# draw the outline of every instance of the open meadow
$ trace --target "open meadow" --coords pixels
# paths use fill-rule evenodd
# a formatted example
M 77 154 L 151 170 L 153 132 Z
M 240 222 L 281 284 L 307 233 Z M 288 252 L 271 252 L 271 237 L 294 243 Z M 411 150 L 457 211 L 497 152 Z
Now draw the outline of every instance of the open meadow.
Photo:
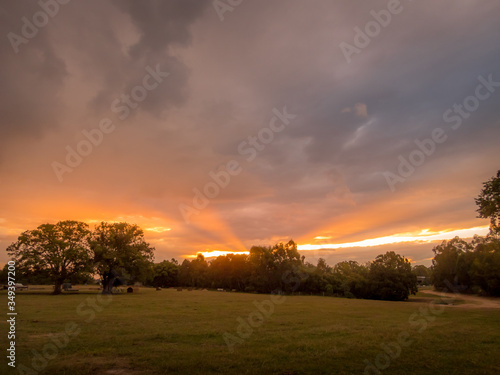
M 160 291 L 144 287 L 135 293 L 114 295 L 110 297 L 98 295 L 96 290 L 80 289 L 78 293 L 53 296 L 41 290 L 16 292 L 16 362 L 18 373 L 63 374 L 79 375 L 88 374 L 132 375 L 147 374 L 395 374 L 497 374 L 500 370 L 500 309 L 478 307 L 479 302 L 421 292 L 406 302 L 392 302 L 313 296 L 279 296 L 199 290 L 164 289 Z M 7 338 L 8 324 L 3 320 L 2 346 L 8 349 Z M 4 362 L 0 374 L 16 373 Z M 6 312 L 6 292 L 2 292 L 4 317 Z

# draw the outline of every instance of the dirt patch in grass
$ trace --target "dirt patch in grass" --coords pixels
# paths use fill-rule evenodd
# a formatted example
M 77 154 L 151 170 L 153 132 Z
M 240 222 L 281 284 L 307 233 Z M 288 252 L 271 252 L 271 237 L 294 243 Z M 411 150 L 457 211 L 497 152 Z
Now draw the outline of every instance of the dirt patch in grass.
M 500 299 L 496 298 L 491 298 L 475 296 L 468 295 L 464 294 L 460 294 L 458 299 L 455 295 L 439 296 L 429 290 L 423 290 L 420 292 L 437 297 L 441 297 L 441 303 L 456 307 L 465 308 L 497 309 L 500 309 Z M 449 298 L 451 303 L 447 303 Z

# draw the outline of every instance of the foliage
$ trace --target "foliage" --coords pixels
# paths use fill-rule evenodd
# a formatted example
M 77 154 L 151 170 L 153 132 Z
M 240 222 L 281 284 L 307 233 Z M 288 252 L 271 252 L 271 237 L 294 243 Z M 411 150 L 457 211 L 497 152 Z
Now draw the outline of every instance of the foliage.
M 473 242 L 475 246 L 474 257 L 471 262 L 470 269 L 470 278 L 473 284 L 481 288 L 484 293 L 489 295 L 500 296 L 500 238 L 497 236 L 492 236 L 482 237 L 476 236 Z
M 414 272 L 416 276 L 420 276 L 428 278 L 430 278 L 432 273 L 432 270 L 424 265 L 417 265 L 412 267 L 412 271 Z
M 433 249 L 435 255 L 433 262 L 432 280 L 435 287 L 456 291 L 478 292 L 490 295 L 500 296 L 500 170 L 496 176 L 485 182 L 479 195 L 475 200 L 480 218 L 490 218 L 490 233 L 485 237 L 475 236 L 471 244 L 457 237 L 449 241 L 445 241 Z
M 143 231 L 137 225 L 133 225 L 126 223 L 111 223 L 101 222 L 90 235 L 89 242 L 93 257 L 93 263 L 95 268 L 95 272 L 100 275 L 103 286 L 103 294 L 111 293 L 114 282 L 121 277 L 136 280 L 145 280 L 151 276 L 152 268 L 153 253 L 154 249 L 144 239 Z
M 170 287 L 178 285 L 178 280 L 179 266 L 176 260 L 172 258 L 172 261 L 165 260 L 159 263 L 155 263 L 153 266 L 153 272 L 152 277 L 151 284 L 156 287 Z
M 17 269 L 20 274 L 24 274 L 27 279 L 36 275 L 49 278 L 55 283 L 54 294 L 61 294 L 61 287 L 64 281 L 78 274 L 91 271 L 90 253 L 87 241 L 89 230 L 87 224 L 75 221 L 62 221 L 55 224 L 41 224 L 37 229 L 25 231 L 19 236 L 18 241 L 10 245 L 7 249 L 8 254 L 15 260 Z
M 316 266 L 310 263 L 305 262 L 298 252 L 296 243 L 292 240 L 286 243 L 279 243 L 273 246 L 253 246 L 248 255 L 236 254 L 223 255 L 208 262 L 200 253 L 194 260 L 185 259 L 178 269 L 178 285 L 200 288 L 218 288 L 249 292 L 291 294 L 314 294 L 333 295 L 349 297 L 394 300 L 406 300 L 409 294 L 416 292 L 416 276 L 412 271 L 408 260 L 393 252 L 381 255 L 373 262 L 366 266 L 353 261 L 342 262 L 331 268 L 324 259 L 319 259 Z M 176 285 L 175 281 L 163 284 L 159 283 L 165 273 L 171 276 L 170 271 L 176 267 L 169 262 L 154 264 L 153 286 Z
M 411 264 L 409 260 L 392 251 L 383 255 L 379 255 L 370 265 L 368 278 L 370 283 L 370 297 L 374 299 L 391 300 L 407 300 L 410 294 L 414 294 L 418 291 L 417 286 L 417 277 L 412 271 Z
M 467 272 L 467 268 L 466 259 L 470 259 L 468 255 L 472 250 L 472 245 L 462 239 L 456 237 L 450 240 L 445 240 L 439 245 L 433 248 L 435 256 L 432 262 L 433 264 L 432 282 L 435 287 L 450 289 L 452 288 L 467 289 L 469 282 L 469 276 Z
M 478 206 L 477 210 L 480 218 L 490 218 L 490 227 L 491 233 L 500 233 L 500 170 L 498 170 L 496 177 L 491 178 L 488 182 L 483 183 L 483 187 L 479 195 L 475 200 L 477 206 Z
M 369 287 L 368 282 L 368 275 L 369 271 L 367 267 L 360 265 L 357 261 L 344 261 L 335 265 L 334 272 L 340 281 L 340 294 L 348 297 L 367 298 L 369 295 L 368 291 Z
M 191 261 L 187 259 L 184 260 L 179 269 L 179 282 L 181 285 L 193 287 L 208 287 L 208 265 L 203 255 L 200 252 L 195 259 Z
M 210 287 L 214 288 L 218 287 L 226 289 L 235 289 L 239 291 L 244 291 L 247 286 L 246 285 L 250 275 L 250 267 L 245 254 L 229 254 L 224 256 L 220 256 L 211 261 L 209 267 Z
M 500 296 L 500 240 L 498 235 L 491 234 L 485 237 L 475 236 L 471 244 L 457 237 L 449 241 L 443 241 L 442 245 L 436 246 L 433 250 L 436 255 L 433 261 L 433 270 L 432 277 L 433 283 L 436 288 L 443 288 L 452 291 L 458 291 L 478 292 L 490 295 Z

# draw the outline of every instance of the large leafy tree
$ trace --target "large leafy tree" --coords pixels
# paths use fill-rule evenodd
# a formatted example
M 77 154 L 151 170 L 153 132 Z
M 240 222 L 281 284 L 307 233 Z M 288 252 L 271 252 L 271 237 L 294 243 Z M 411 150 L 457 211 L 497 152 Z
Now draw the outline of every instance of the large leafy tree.
M 19 273 L 26 275 L 44 274 L 49 276 L 55 284 L 53 295 L 61 293 L 61 287 L 64 281 L 71 277 L 91 270 L 90 253 L 87 238 L 89 234 L 88 224 L 76 221 L 62 221 L 55 224 L 43 224 L 36 229 L 23 232 L 15 243 L 11 244 L 6 250 L 15 261 Z
M 271 247 L 261 246 L 253 246 L 250 250 L 248 258 L 251 271 L 250 282 L 256 291 L 266 293 L 278 290 L 285 292 L 295 291 L 299 287 L 304 259 L 299 254 L 296 243 L 292 240 L 286 243 L 278 243 Z
M 334 292 L 334 288 L 332 285 L 333 274 L 332 273 L 333 269 L 326 262 L 324 258 L 319 258 L 316 266 L 306 261 L 302 268 L 305 276 L 307 276 L 299 289 L 301 291 L 308 291 L 317 294 L 325 292 L 330 295 Z
M 115 282 L 121 277 L 128 277 L 140 280 L 150 276 L 152 269 L 153 253 L 154 249 L 144 239 L 144 235 L 142 229 L 136 225 L 132 225 L 127 223 L 110 223 L 102 222 L 92 232 L 89 238 L 89 245 L 92 252 L 95 269 L 101 278 L 103 286 L 103 294 L 108 294 L 112 293 L 112 288 Z
M 245 290 L 246 284 L 248 284 L 249 272 L 250 269 L 246 254 L 228 254 L 223 256 L 219 256 L 211 261 L 209 265 L 209 278 L 211 282 L 210 287 L 219 287 L 229 289 L 236 289 L 241 291 Z
M 500 296 L 500 239 L 496 236 L 487 236 L 485 237 L 475 236 L 473 243 L 475 246 L 474 257 L 470 265 L 470 276 L 472 283 L 482 289 L 483 292 L 489 295 Z
M 490 229 L 492 233 L 500 234 L 500 169 L 495 176 L 483 184 L 483 187 L 479 195 L 475 200 L 478 207 L 477 210 L 480 218 L 490 218 Z
M 333 270 L 334 275 L 336 276 L 339 282 L 339 293 L 347 297 L 367 298 L 369 294 L 368 290 L 369 286 L 368 279 L 368 268 L 351 259 L 350 261 L 344 261 L 336 264 Z
M 168 287 L 177 286 L 178 282 L 178 278 L 179 268 L 178 262 L 174 259 L 170 260 L 172 261 L 165 260 L 159 263 L 155 263 L 153 266 L 153 270 L 152 285 L 158 287 Z
M 276 270 L 273 259 L 271 247 L 269 246 L 252 246 L 249 252 L 248 260 L 250 267 L 249 285 L 248 290 L 252 291 L 254 290 L 258 292 L 268 293 L 279 286 L 274 284 L 273 283 L 273 275 L 276 275 Z
M 209 266 L 204 257 L 202 253 L 198 253 L 196 258 L 191 261 L 185 259 L 179 268 L 179 280 L 181 284 L 185 286 L 196 287 L 204 287 L 208 286 L 208 274 Z
M 446 288 L 450 290 L 451 286 L 467 289 L 470 285 L 470 277 L 468 271 L 471 261 L 473 246 L 465 240 L 456 237 L 452 239 L 443 241 L 440 245 L 433 248 L 434 253 L 432 279 L 433 285 L 437 288 Z
M 408 259 L 391 251 L 379 256 L 370 264 L 369 275 L 369 279 L 372 289 L 371 294 L 371 298 L 386 300 L 407 300 L 410 294 L 414 294 L 418 291 L 417 286 L 417 277 L 412 271 L 411 264 Z
M 302 269 L 304 261 L 297 249 L 297 245 L 292 239 L 289 242 L 276 244 L 272 247 L 271 252 L 273 259 L 274 267 L 277 271 L 273 280 L 278 286 L 280 291 L 287 292 L 292 292 L 299 288 L 303 282 Z

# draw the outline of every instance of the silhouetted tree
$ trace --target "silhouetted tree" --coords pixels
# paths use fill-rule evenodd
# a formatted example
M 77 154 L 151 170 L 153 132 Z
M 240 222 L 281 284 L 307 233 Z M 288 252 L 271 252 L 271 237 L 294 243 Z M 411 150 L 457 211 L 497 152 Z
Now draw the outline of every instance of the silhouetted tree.
M 144 279 L 149 276 L 152 268 L 153 253 L 154 249 L 144 239 L 143 231 L 137 225 L 133 225 L 126 223 L 108 223 L 102 222 L 92 232 L 89 239 L 89 243 L 93 256 L 93 263 L 95 267 L 95 271 L 100 275 L 103 286 L 103 294 L 107 294 L 112 293 L 112 288 L 115 280 L 121 276 L 128 276 L 137 279 Z
M 19 236 L 18 241 L 10 245 L 7 249 L 8 254 L 15 259 L 18 273 L 27 277 L 31 275 L 44 275 L 50 278 L 55 284 L 53 294 L 60 294 L 62 285 L 65 280 L 79 274 L 90 271 L 92 264 L 87 240 L 89 233 L 88 225 L 84 223 L 75 221 L 61 221 L 56 224 L 41 224 L 37 229 L 25 231 Z
M 340 284 L 337 293 L 338 293 L 347 297 L 368 298 L 369 294 L 368 268 L 355 261 L 344 261 L 336 264 L 334 268 L 334 275 L 336 275 Z
M 478 286 L 486 294 L 496 296 L 500 296 L 500 239 L 496 236 L 488 236 L 484 237 L 476 236 L 473 241 L 474 246 L 475 244 L 474 257 L 470 267 L 470 276 L 473 286 Z
M 250 268 L 247 259 L 247 255 L 243 254 L 228 254 L 223 256 L 219 256 L 211 261 L 209 264 L 209 280 L 211 288 L 216 288 L 235 289 L 240 291 L 244 291 L 246 286 L 249 285 Z
M 375 260 L 370 265 L 368 278 L 370 283 L 371 291 L 370 297 L 375 299 L 390 300 L 396 300 L 398 301 L 407 300 L 410 294 L 414 294 L 418 291 L 417 284 L 417 277 L 412 271 L 411 263 L 407 259 L 391 250 L 385 254 L 377 256 Z
M 496 177 L 491 178 L 488 182 L 483 183 L 483 187 L 479 195 L 475 200 L 478 207 L 477 211 L 479 214 L 479 218 L 490 218 L 490 231 L 493 233 L 500 233 L 500 170 L 498 170 Z
M 433 262 L 432 283 L 437 288 L 454 289 L 459 288 L 463 290 L 470 288 L 470 277 L 468 272 L 471 262 L 471 258 L 470 254 L 474 246 L 464 240 L 456 237 L 452 239 L 443 241 L 440 245 L 433 248 L 435 255 Z
M 196 258 L 191 261 L 191 267 L 192 273 L 193 287 L 204 287 L 208 286 L 208 270 L 209 266 L 202 253 L 198 253 Z
M 179 265 L 175 262 L 165 260 L 159 263 L 155 263 L 153 266 L 153 277 L 151 283 L 153 286 L 160 287 L 170 287 L 178 285 L 178 281 Z

